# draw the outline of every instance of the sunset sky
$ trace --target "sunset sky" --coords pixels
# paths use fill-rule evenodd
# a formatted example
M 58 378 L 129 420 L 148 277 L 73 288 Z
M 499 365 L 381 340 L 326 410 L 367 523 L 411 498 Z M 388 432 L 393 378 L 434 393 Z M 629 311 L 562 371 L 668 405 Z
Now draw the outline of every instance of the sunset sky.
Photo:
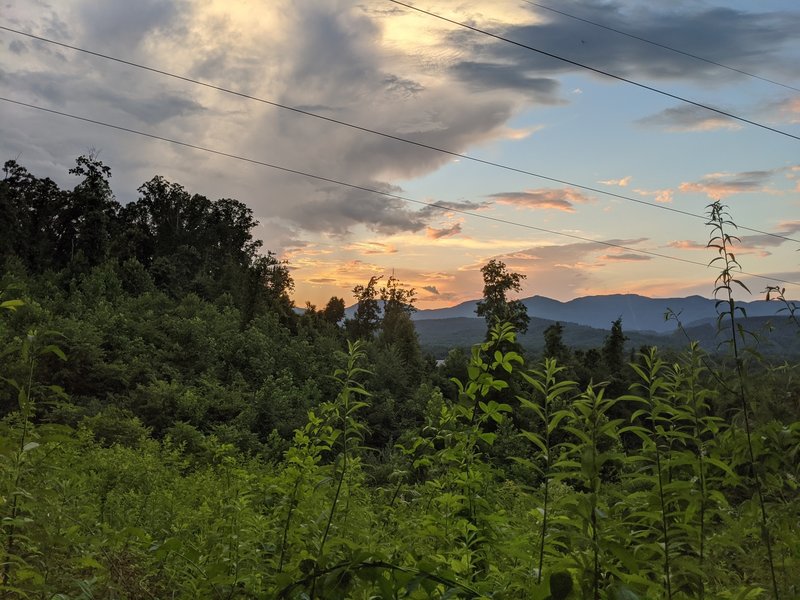
M 393 194 L 387 197 L 0 102 L 0 155 L 71 188 L 76 182 L 66 173 L 78 155 L 94 150 L 112 170 L 112 188 L 121 203 L 136 199 L 136 188 L 157 174 L 209 198 L 234 197 L 251 207 L 260 223 L 255 235 L 292 266 L 296 305 L 323 304 L 334 294 L 352 302 L 351 288 L 375 275 L 392 274 L 417 289 L 419 308 L 437 308 L 481 296 L 480 267 L 494 257 L 526 276 L 523 296 L 538 294 L 564 300 L 591 294 L 636 293 L 653 296 L 711 295 L 716 271 L 635 251 L 639 250 L 705 263 L 712 259 L 705 220 L 425 149 L 0 30 L 0 96 Z M 2 0 L 1 25 L 443 149 L 698 215 L 714 199 L 723 199 L 737 224 L 800 240 L 800 140 L 746 124 L 410 10 L 386 0 L 136 0 Z M 800 5 L 795 1 L 540 1 L 548 6 L 772 80 L 764 81 L 542 9 L 524 0 L 413 0 L 414 6 L 800 137 Z M 800 283 L 800 243 L 741 230 L 742 245 L 735 251 L 745 271 Z M 757 298 L 770 281 L 746 278 Z M 403 200 L 397 196 L 451 208 L 446 211 Z M 800 297 L 800 286 L 786 284 L 787 296 Z

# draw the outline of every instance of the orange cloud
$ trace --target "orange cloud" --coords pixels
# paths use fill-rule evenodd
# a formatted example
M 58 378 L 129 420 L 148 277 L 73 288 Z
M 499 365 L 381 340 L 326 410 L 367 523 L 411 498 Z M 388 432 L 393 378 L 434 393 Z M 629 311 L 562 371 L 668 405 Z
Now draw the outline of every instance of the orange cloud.
M 382 243 L 380 242 L 368 241 L 366 242 L 355 242 L 344 246 L 345 250 L 357 251 L 364 255 L 371 255 L 392 254 L 397 253 L 397 248 L 389 244 Z
M 547 209 L 560 210 L 566 212 L 575 212 L 574 203 L 586 203 L 592 201 L 590 197 L 576 190 L 570 188 L 560 189 L 541 188 L 519 192 L 506 192 L 493 194 L 489 196 L 496 199 L 499 204 L 510 205 L 518 208 L 535 209 Z
M 708 248 L 706 244 L 702 244 L 689 240 L 676 240 L 678 241 L 673 241 L 668 244 L 668 247 L 679 249 L 688 250 L 707 250 Z
M 728 249 L 735 255 L 746 255 L 744 254 L 757 255 L 763 257 L 770 256 L 771 252 L 756 246 L 742 242 L 736 242 L 735 239 L 733 245 Z M 716 252 L 716 248 L 710 248 L 705 244 L 689 240 L 679 240 L 668 243 L 668 247 L 684 250 Z
M 602 180 L 598 182 L 607 185 L 617 186 L 621 187 L 625 187 L 629 184 L 632 179 L 632 176 L 627 176 L 620 179 L 616 179 Z
M 436 229 L 431 227 L 427 227 L 426 232 L 428 238 L 434 239 L 438 239 L 450 237 L 454 236 L 462 232 L 462 228 L 460 223 L 455 223 L 453 226 L 445 228 L 440 229 Z
M 682 182 L 678 188 L 683 192 L 697 192 L 706 194 L 710 199 L 721 199 L 733 194 L 742 193 L 763 192 L 767 191 L 765 187 L 768 181 L 775 171 L 752 171 L 739 173 L 714 173 L 708 174 L 698 181 L 694 182 Z
M 673 195 L 674 193 L 672 189 L 667 188 L 665 189 L 653 190 L 637 189 L 633 190 L 640 195 L 645 196 L 654 196 L 655 201 L 659 203 L 671 203 L 673 200 Z

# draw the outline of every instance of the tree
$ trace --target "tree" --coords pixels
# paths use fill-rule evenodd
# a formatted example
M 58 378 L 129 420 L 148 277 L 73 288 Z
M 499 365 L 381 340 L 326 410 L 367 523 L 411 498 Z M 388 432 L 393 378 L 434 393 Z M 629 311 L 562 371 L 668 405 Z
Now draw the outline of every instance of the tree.
M 321 313 L 324 320 L 332 324 L 337 325 L 344 319 L 345 313 L 345 304 L 344 299 L 334 296 L 332 296 Z
M 521 301 L 517 300 L 509 301 L 506 296 L 510 291 L 517 292 L 521 290 L 521 281 L 527 277 L 523 274 L 509 272 L 505 264 L 501 261 L 492 259 L 481 268 L 484 282 L 483 299 L 478 302 L 476 313 L 486 319 L 487 324 L 490 328 L 496 322 L 508 322 L 514 325 L 518 333 L 526 333 L 530 319 L 527 314 L 527 309 Z
M 622 327 L 622 318 L 620 317 L 612 323 L 611 332 L 605 339 L 603 346 L 601 349 L 602 361 L 606 371 L 604 376 L 608 378 L 608 382 L 607 393 L 611 396 L 619 396 L 626 393 L 628 386 L 624 370 L 626 365 L 624 347 L 628 338 L 624 335 Z
M 372 276 L 366 285 L 356 285 L 353 289 L 353 294 L 357 302 L 357 308 L 353 318 L 347 322 L 347 329 L 352 339 L 371 339 L 377 330 L 380 323 L 380 307 L 378 301 L 378 292 L 376 286 L 381 277 L 379 276 Z
M 102 163 L 94 154 L 80 156 L 76 160 L 76 166 L 70 169 L 68 173 L 83 178 L 69 195 L 69 203 L 60 214 L 61 230 L 58 252 L 72 261 L 81 253 L 83 256 L 77 260 L 83 260 L 87 266 L 95 266 L 105 261 L 109 256 L 112 240 L 118 224 L 118 213 L 121 207 L 114 197 L 109 182 L 111 175 L 111 169 Z
M 380 296 L 383 303 L 383 316 L 380 339 L 381 344 L 386 346 L 393 345 L 398 351 L 410 374 L 417 375 L 422 365 L 422 357 L 416 330 L 410 316 L 412 312 L 416 310 L 413 304 L 415 300 L 415 290 L 404 288 L 398 279 L 391 275 L 388 280 L 386 286 L 380 289 Z
M 566 365 L 569 361 L 570 355 L 570 351 L 563 341 L 563 326 L 559 321 L 545 328 L 544 335 L 545 344 L 544 353 L 545 358 L 552 358 L 556 360 L 560 366 Z
M 613 322 L 610 334 L 606 337 L 601 351 L 604 364 L 611 376 L 617 376 L 621 375 L 625 364 L 624 355 L 624 345 L 628 338 L 624 335 L 622 327 L 622 318 L 620 317 Z
M 257 256 L 248 269 L 247 286 L 245 292 L 245 308 L 243 312 L 244 322 L 248 322 L 256 316 L 265 312 L 276 312 L 283 323 L 289 321 L 294 317 L 293 308 L 293 303 L 289 295 L 294 288 L 294 283 L 290 273 L 287 261 L 279 259 L 269 250 L 266 255 Z

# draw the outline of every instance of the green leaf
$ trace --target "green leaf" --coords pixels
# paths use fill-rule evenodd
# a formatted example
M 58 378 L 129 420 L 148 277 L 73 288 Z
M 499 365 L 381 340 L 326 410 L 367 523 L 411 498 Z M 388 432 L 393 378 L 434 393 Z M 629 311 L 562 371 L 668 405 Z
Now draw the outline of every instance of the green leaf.
M 40 444 L 36 442 L 27 442 L 23 447 L 22 451 L 23 453 L 28 452 L 37 448 L 41 445 Z

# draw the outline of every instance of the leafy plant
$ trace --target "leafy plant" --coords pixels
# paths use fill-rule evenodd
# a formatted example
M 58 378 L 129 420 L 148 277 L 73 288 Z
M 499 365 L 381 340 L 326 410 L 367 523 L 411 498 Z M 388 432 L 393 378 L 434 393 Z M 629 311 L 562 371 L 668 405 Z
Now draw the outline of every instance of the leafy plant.
M 570 415 L 567 409 L 559 408 L 564 398 L 573 394 L 577 386 L 572 380 L 558 381 L 558 376 L 566 368 L 558 365 L 555 359 L 546 359 L 541 369 L 522 373 L 523 378 L 532 388 L 531 398 L 519 396 L 520 406 L 530 410 L 536 415 L 541 432 L 522 430 L 521 435 L 541 451 L 544 468 L 537 467 L 533 461 L 516 458 L 527 466 L 537 470 L 542 475 L 544 492 L 538 554 L 537 585 L 542 580 L 545 546 L 548 533 L 548 522 L 550 507 L 550 487 L 554 474 L 557 449 L 553 439 L 561 421 Z

